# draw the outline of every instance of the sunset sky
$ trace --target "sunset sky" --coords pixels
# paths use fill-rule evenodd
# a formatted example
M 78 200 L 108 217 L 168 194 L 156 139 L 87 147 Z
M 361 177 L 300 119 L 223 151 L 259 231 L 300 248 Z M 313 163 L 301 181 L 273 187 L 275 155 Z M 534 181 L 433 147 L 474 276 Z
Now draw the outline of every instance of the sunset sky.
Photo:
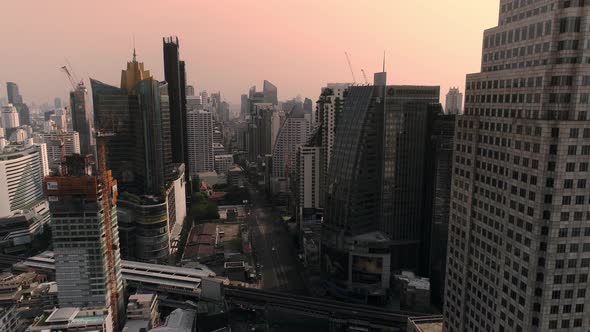
M 55 96 L 65 98 L 70 87 L 65 76 L 59 69 L 68 59 L 78 77 L 90 77 L 119 86 L 121 68 L 131 59 L 134 35 L 138 57 L 157 79 L 163 80 L 162 37 L 176 34 L 180 39 L 181 56 L 187 63 L 188 82 L 200 90 L 221 91 L 224 98 L 232 103 L 239 103 L 239 96 L 254 84 L 262 89 L 262 81 L 267 78 L 278 87 L 280 101 L 299 95 L 316 99 L 322 86 L 329 82 L 352 82 L 344 53 L 349 52 L 358 83 L 364 83 L 360 69 L 364 68 L 371 81 L 373 72 L 380 71 L 383 51 L 387 52 L 388 84 L 410 84 L 441 85 L 441 103 L 450 85 L 463 88 L 466 73 L 479 71 L 483 30 L 497 24 L 499 0 L 258 0 L 111 0 L 89 1 L 51 0 L 3 0 L 0 26 L 3 35 L 0 55 L 0 97 L 6 97 L 5 82 L 12 81 L 18 83 L 25 102 L 52 102 Z

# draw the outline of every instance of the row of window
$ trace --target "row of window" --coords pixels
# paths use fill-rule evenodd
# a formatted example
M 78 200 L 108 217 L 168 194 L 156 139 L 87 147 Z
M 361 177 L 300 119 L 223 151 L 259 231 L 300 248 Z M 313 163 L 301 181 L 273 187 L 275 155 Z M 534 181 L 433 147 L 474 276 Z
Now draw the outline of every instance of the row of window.
M 500 32 L 490 35 L 484 37 L 483 49 L 491 48 L 533 39 L 545 36 L 550 35 L 552 31 L 552 20 L 547 20 L 549 21 L 535 23 L 507 31 Z M 569 18 L 562 18 L 560 21 L 560 33 L 562 29 L 562 20 L 564 25 L 563 29 L 569 31 L 568 29 L 573 29 L 577 28 L 579 33 L 580 25 L 580 19 L 578 16 L 578 26 L 570 26 L 570 22 Z
M 503 60 L 507 60 L 513 58 L 531 56 L 535 54 L 539 54 L 546 53 L 552 51 L 551 45 L 550 41 L 533 45 L 518 47 L 510 49 L 494 51 L 495 52 L 485 53 L 483 54 L 482 61 L 484 64 L 490 62 Z M 553 50 L 557 49 L 559 51 L 560 44 L 559 42 Z M 564 47 L 568 45 L 564 44 L 560 46 Z M 579 44 L 574 45 L 577 47 Z

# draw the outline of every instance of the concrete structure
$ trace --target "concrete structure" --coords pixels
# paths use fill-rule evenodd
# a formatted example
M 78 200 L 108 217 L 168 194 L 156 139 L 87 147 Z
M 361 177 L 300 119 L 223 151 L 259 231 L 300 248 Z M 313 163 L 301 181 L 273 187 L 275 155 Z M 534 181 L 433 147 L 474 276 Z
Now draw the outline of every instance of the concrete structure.
M 58 300 L 61 307 L 107 307 L 116 308 L 118 318 L 124 311 L 123 281 L 121 277 L 119 233 L 117 219 L 116 199 L 117 195 L 117 184 L 108 173 L 109 188 L 101 188 L 96 176 L 86 175 L 85 170 L 68 169 L 69 176 L 45 177 L 44 189 L 50 203 L 52 225 L 53 245 L 55 254 L 56 279 L 59 289 Z M 111 222 L 112 227 L 108 230 L 103 211 L 103 199 L 109 199 Z M 117 303 L 111 303 L 111 288 L 117 292 Z M 110 232 L 108 238 L 112 239 L 113 248 L 107 248 L 107 236 L 104 232 Z M 112 255 L 113 270 L 109 270 L 108 255 Z M 112 194 L 106 194 L 106 189 Z
M 130 296 L 126 311 L 127 317 L 127 322 L 122 330 L 125 332 L 135 332 L 148 331 L 157 325 L 160 321 L 158 307 L 159 302 L 157 294 L 135 294 Z
M 322 162 L 323 147 L 314 147 L 300 146 L 297 155 L 298 161 L 297 165 L 298 183 L 299 190 L 298 194 L 299 200 L 299 209 L 316 209 L 320 208 L 320 179 L 322 168 Z
M 277 135 L 277 140 L 275 145 L 273 148 L 273 177 L 280 178 L 286 178 L 290 173 L 295 171 L 296 165 L 296 156 L 298 148 L 302 145 L 306 143 L 309 131 L 310 131 L 310 122 L 304 117 L 304 113 L 300 111 L 293 111 L 287 115 Z
M 212 115 L 210 112 L 202 110 L 192 110 L 187 113 L 187 129 L 188 135 L 189 161 L 189 171 L 192 177 L 201 172 L 210 172 L 214 170 L 213 136 L 213 122 Z
M 220 155 L 216 155 L 215 158 L 215 171 L 219 174 L 227 174 L 234 162 L 233 157 L 233 155 L 229 154 L 224 154 Z
M 587 295 L 587 277 L 590 270 L 590 230 L 588 226 L 588 165 L 590 161 L 590 124 L 587 105 L 590 93 L 590 65 L 587 60 L 590 52 L 581 41 L 590 40 L 590 31 L 586 28 L 590 15 L 583 1 L 553 1 L 517 2 L 502 0 L 500 4 L 498 25 L 483 32 L 481 72 L 467 75 L 465 111 L 456 121 L 451 208 L 444 317 L 445 331 L 487 330 L 496 331 L 585 331 L 590 329 L 590 307 Z
M 452 115 L 462 114 L 463 95 L 458 88 L 454 87 L 449 90 L 446 96 L 445 109 L 445 114 Z
M 12 104 L 8 104 L 7 106 L 3 106 L 2 108 L 0 120 L 0 126 L 6 130 L 7 129 L 17 128 L 20 126 L 19 117 L 17 110 Z
M 80 134 L 80 153 L 83 155 L 94 154 L 95 142 L 94 117 L 89 94 L 87 89 L 83 82 L 80 82 L 76 88 L 76 89 L 70 92 L 70 108 L 72 120 L 72 129 Z
M 114 332 L 113 326 L 112 317 L 107 308 L 89 308 L 67 307 L 63 307 L 47 311 L 40 319 L 27 328 L 26 332 Z
M 48 160 L 50 170 L 56 173 L 61 163 L 62 153 L 62 143 L 63 145 L 63 149 L 64 157 L 73 155 L 74 154 L 81 154 L 80 138 L 78 132 L 74 131 L 64 132 L 60 132 L 54 130 L 54 131 L 39 133 L 43 143 L 46 143 Z

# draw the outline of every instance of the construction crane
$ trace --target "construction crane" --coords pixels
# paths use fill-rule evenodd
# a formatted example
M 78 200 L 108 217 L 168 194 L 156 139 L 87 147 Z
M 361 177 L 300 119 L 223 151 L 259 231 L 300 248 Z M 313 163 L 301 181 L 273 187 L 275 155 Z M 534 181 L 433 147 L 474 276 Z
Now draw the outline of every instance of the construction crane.
M 118 249 L 113 239 L 113 227 L 111 211 L 112 206 L 116 204 L 117 196 L 117 181 L 113 179 L 111 171 L 107 170 L 106 153 L 106 143 L 109 138 L 116 136 L 115 132 L 102 128 L 96 132 L 97 142 L 97 151 L 98 175 L 102 190 L 102 206 L 105 230 L 104 236 L 106 243 L 106 254 L 108 275 L 107 288 L 109 292 L 110 305 L 113 323 L 113 331 L 120 331 L 119 310 L 118 306 L 119 300 L 119 291 L 117 287 L 117 280 L 115 251 Z
M 365 84 L 369 84 L 366 74 L 364 70 L 365 69 L 361 69 L 362 74 L 365 82 Z
M 353 84 L 356 84 L 356 79 L 353 68 L 351 63 L 350 58 L 347 52 L 345 52 L 345 55 L 348 63 L 349 69 L 350 69 L 353 80 Z
M 62 66 L 60 69 L 65 73 L 68 78 L 69 81 L 71 86 L 74 91 L 76 90 L 76 86 L 77 86 L 75 82 L 76 82 L 67 66 Z

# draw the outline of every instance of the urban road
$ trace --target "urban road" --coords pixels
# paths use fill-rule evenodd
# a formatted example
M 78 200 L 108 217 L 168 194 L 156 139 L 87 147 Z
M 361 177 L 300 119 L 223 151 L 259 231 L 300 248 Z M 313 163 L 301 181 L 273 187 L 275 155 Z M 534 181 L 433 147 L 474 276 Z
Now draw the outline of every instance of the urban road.
M 259 288 L 266 290 L 290 293 L 303 295 L 308 293 L 303 277 L 301 264 L 298 260 L 298 255 L 294 245 L 294 241 L 287 228 L 283 223 L 279 215 L 269 207 L 265 198 L 252 186 L 248 184 L 247 185 L 251 198 L 251 207 L 249 220 L 252 233 L 252 244 L 256 261 L 261 278 Z

